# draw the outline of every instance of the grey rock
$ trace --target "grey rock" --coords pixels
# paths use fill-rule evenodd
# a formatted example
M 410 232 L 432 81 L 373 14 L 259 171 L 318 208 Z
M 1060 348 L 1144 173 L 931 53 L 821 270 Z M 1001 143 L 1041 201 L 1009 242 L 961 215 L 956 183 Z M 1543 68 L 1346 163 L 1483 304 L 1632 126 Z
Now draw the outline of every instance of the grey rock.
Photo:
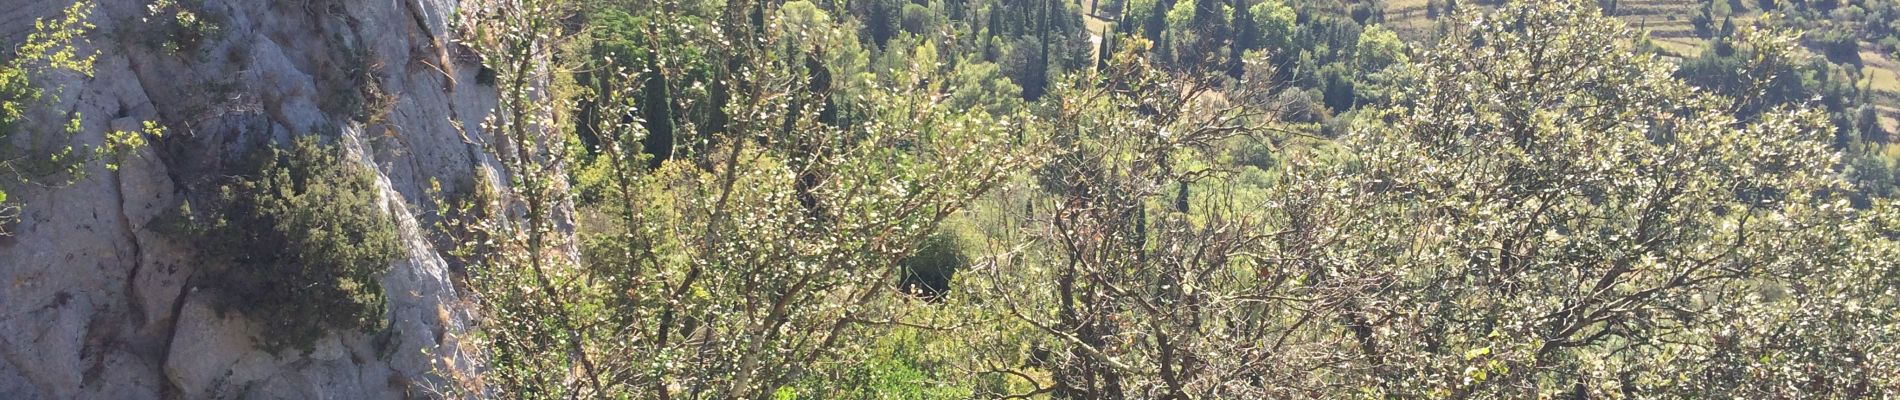
M 134 130 L 144 121 L 159 121 L 171 130 L 167 139 L 126 159 L 117 171 L 90 164 L 79 181 L 59 187 L 6 188 L 23 210 L 12 237 L 0 238 L 0 399 L 313 398 L 364 399 L 439 397 L 445 374 L 474 374 L 476 361 L 458 340 L 475 318 L 433 233 L 431 181 L 454 193 L 503 180 L 477 182 L 474 170 L 499 168 L 477 127 L 497 103 L 494 88 L 475 84 L 479 64 L 455 39 L 454 19 L 474 14 L 459 0 L 270 1 L 206 0 L 202 11 L 220 24 L 218 35 L 176 55 L 154 48 L 144 0 L 100 0 L 89 50 L 99 55 L 95 76 L 51 76 L 61 94 L 48 115 L 81 114 L 83 131 L 70 139 L 49 128 L 30 136 L 68 140 L 75 145 L 99 145 L 109 130 Z M 163 229 L 164 217 L 192 199 L 207 196 L 222 165 L 266 143 L 306 134 L 332 136 L 354 159 L 375 170 L 386 213 L 396 223 L 407 252 L 381 280 L 387 296 L 387 329 L 375 332 L 332 332 L 311 351 L 268 352 L 258 347 L 259 317 L 218 312 L 207 290 L 193 285 L 194 274 L 204 269 L 191 242 Z M 54 17 L 69 1 L 0 0 L 0 39 L 16 44 L 31 28 L 34 18 Z M 356 111 L 325 101 L 363 89 L 366 79 L 391 100 L 386 109 Z

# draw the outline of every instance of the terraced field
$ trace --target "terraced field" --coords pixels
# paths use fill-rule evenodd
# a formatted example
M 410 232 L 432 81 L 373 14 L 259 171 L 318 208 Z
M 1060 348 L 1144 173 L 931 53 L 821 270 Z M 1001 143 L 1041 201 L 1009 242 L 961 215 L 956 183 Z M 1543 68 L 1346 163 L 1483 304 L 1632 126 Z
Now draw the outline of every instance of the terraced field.
M 1701 0 L 1619 0 L 1615 15 L 1628 23 L 1633 29 L 1648 32 L 1653 42 L 1662 49 L 1664 55 L 1672 57 L 1695 57 L 1709 40 L 1696 34 L 1691 18 L 1700 11 Z M 1870 45 L 1864 44 L 1860 54 L 1863 62 L 1861 85 L 1872 88 L 1874 101 L 1879 112 L 1881 125 L 1889 132 L 1900 132 L 1900 64 L 1889 55 L 1873 50 Z M 1435 22 L 1429 18 L 1428 0 L 1391 0 L 1386 3 L 1385 15 L 1386 25 L 1408 40 L 1424 40 L 1430 36 Z M 1758 3 L 1752 0 L 1742 0 L 1730 4 L 1735 26 L 1746 26 L 1761 16 Z M 1495 2 L 1466 0 L 1460 3 L 1467 5 L 1481 5 Z
M 1689 17 L 1697 13 L 1700 2 L 1696 0 L 1620 0 L 1616 15 L 1626 21 L 1633 27 L 1650 32 L 1652 39 L 1676 55 L 1693 55 L 1696 48 L 1707 41 L 1696 35 Z M 1386 3 L 1385 15 L 1388 26 L 1409 39 L 1419 39 L 1429 36 L 1434 23 L 1429 17 L 1428 0 L 1394 0 Z M 1736 24 L 1741 24 L 1753 19 L 1756 11 L 1744 8 L 1735 9 Z M 1481 5 L 1489 2 L 1465 1 L 1466 5 Z
M 1864 48 L 1860 54 L 1864 65 L 1862 72 L 1865 80 L 1865 85 L 1873 90 L 1873 100 L 1879 112 L 1881 125 L 1888 132 L 1900 132 L 1900 62 L 1896 62 L 1887 56 Z
M 1423 38 L 1428 36 L 1433 25 L 1428 10 L 1428 0 L 1393 0 L 1386 3 L 1385 14 L 1387 28 L 1391 29 L 1403 37 L 1409 39 Z

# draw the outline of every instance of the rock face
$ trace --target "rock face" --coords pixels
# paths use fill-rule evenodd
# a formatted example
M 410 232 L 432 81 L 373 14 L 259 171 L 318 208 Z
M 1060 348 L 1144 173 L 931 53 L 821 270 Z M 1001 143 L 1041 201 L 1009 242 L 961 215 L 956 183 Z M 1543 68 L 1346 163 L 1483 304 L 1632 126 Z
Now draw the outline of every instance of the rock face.
M 478 59 L 457 41 L 456 27 L 481 7 L 478 0 L 182 0 L 216 29 L 182 34 L 148 21 L 150 0 L 97 0 L 89 49 L 99 56 L 94 77 L 53 76 L 49 86 L 60 88 L 54 111 L 81 114 L 83 131 L 74 141 L 97 146 L 109 129 L 134 129 L 143 121 L 161 121 L 171 132 L 113 172 L 93 164 L 82 181 L 56 188 L 7 188 L 24 207 L 13 237 L 0 238 L 0 399 L 309 398 L 361 399 L 442 397 L 443 376 L 475 370 L 456 338 L 471 324 L 469 312 L 430 229 L 432 179 L 453 194 L 478 184 L 475 171 L 497 166 L 477 128 L 496 103 L 494 88 L 480 83 Z M 376 172 L 388 213 L 398 226 L 408 254 L 383 277 L 389 328 L 376 332 L 332 332 L 309 351 L 266 352 L 257 345 L 258 319 L 298 317 L 219 315 L 204 289 L 193 285 L 193 274 L 203 270 L 190 243 L 152 228 L 156 218 L 214 190 L 212 183 L 226 163 L 269 142 L 297 135 L 327 135 Z M 38 17 L 54 17 L 73 0 L 0 0 L 0 36 L 17 45 Z M 173 40 L 196 32 L 201 40 Z

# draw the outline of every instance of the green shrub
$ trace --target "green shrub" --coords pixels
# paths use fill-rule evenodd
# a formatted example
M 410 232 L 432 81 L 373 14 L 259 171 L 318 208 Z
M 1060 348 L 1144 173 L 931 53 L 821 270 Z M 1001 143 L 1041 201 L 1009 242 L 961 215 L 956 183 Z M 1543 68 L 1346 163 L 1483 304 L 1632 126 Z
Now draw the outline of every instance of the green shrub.
M 256 317 L 264 323 L 264 345 L 273 351 L 293 346 L 307 350 L 327 330 L 374 330 L 382 320 L 383 296 L 377 279 L 401 253 L 394 225 L 378 207 L 371 172 L 343 158 L 341 150 L 307 136 L 297 139 L 288 150 L 275 147 L 243 168 L 217 193 L 217 211 L 194 226 L 210 264 L 222 268 L 209 277 L 210 285 L 218 290 L 220 311 L 235 311 Z
M 969 257 L 965 255 L 956 236 L 947 232 L 939 232 L 931 235 L 912 255 L 903 259 L 899 264 L 903 268 L 900 288 L 905 292 L 930 300 L 937 300 L 950 291 L 955 273 L 969 264 Z
M 145 19 L 150 25 L 146 27 L 150 31 L 141 35 L 147 46 L 161 50 L 169 54 L 178 55 L 197 51 L 222 33 L 223 25 L 220 20 L 205 12 L 206 6 L 203 0 L 157 0 L 147 6 L 148 15 Z
M 935 23 L 934 19 L 935 15 L 931 9 L 922 5 L 912 3 L 904 5 L 901 11 L 901 18 L 900 23 L 904 30 L 914 35 L 927 35 L 934 27 Z
M 59 94 L 57 88 L 49 93 L 42 80 L 48 74 L 91 74 L 95 56 L 79 51 L 76 45 L 85 42 L 85 34 L 94 27 L 88 20 L 93 8 L 92 2 L 81 1 L 68 7 L 61 18 L 35 20 L 35 29 L 16 47 L 0 52 L 0 237 L 10 236 L 7 225 L 16 220 L 22 209 L 9 201 L 6 188 L 19 185 L 56 185 L 62 183 L 47 178 L 62 173 L 68 173 L 68 178 L 75 178 L 80 167 L 90 160 L 86 155 L 94 149 L 66 146 L 63 140 L 47 140 L 30 136 L 34 130 L 52 131 L 49 121 L 33 122 L 34 111 Z M 62 135 L 46 135 L 42 137 L 61 139 L 78 131 L 77 113 L 66 122 Z

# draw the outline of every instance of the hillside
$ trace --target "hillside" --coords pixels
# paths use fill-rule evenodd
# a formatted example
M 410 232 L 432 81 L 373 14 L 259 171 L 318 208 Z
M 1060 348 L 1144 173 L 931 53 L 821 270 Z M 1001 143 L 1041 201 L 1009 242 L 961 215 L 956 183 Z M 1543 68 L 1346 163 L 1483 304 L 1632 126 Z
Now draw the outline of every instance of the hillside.
M 1460 4 L 1439 0 L 0 0 L 0 206 L 0 399 L 922 399 L 1878 399 L 1900 394 L 1900 130 L 1900 5 L 1864 0 L 1512 0 Z

